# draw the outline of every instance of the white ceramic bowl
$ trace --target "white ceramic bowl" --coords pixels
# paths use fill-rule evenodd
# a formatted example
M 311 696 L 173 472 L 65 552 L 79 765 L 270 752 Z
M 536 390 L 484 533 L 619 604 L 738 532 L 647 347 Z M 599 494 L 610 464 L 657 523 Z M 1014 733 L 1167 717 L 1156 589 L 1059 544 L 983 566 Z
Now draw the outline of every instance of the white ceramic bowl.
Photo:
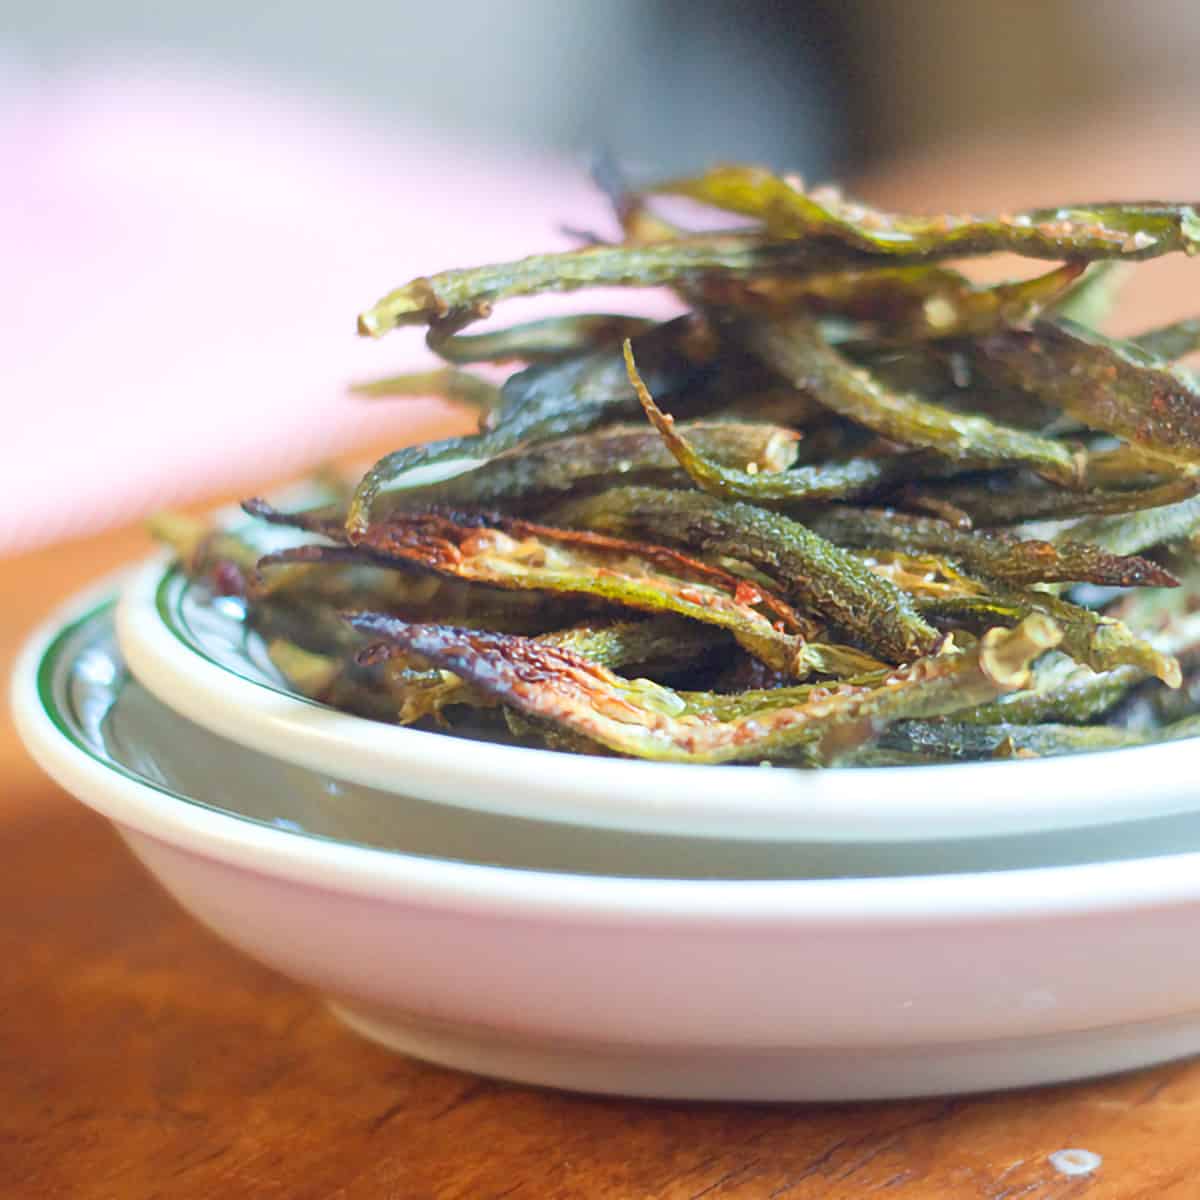
M 195 917 L 247 953 L 325 994 L 344 1020 L 370 1037 L 437 1062 L 533 1083 L 650 1096 L 744 1099 L 846 1099 L 985 1089 L 1096 1075 L 1200 1051 L 1200 959 L 1190 952 L 1200 920 L 1200 853 L 1063 868 L 888 879 L 761 881 L 630 879 L 505 869 L 385 852 L 284 830 L 215 811 L 211 795 L 177 795 L 102 751 L 92 732 L 106 714 L 75 704 L 64 662 L 93 597 L 37 634 L 22 654 L 13 680 L 13 712 L 28 747 L 56 780 L 113 822 L 137 856 Z
M 65 708 L 76 713 L 94 751 L 109 762 L 133 770 L 180 795 L 208 797 L 222 811 L 270 825 L 365 846 L 481 864 L 563 872 L 661 878 L 778 879 L 887 876 L 1006 869 L 1142 857 L 1200 847 L 1200 813 L 1047 834 L 900 843 L 855 841 L 829 843 L 711 839 L 580 827 L 472 810 L 363 786 L 283 761 L 225 740 L 178 715 L 151 695 L 128 671 L 116 647 L 110 597 L 55 647 L 50 667 Z
M 1200 811 L 1200 740 L 1049 759 L 906 768 L 812 771 L 784 768 L 690 766 L 571 755 L 461 739 L 346 715 L 288 692 L 240 620 L 238 603 L 215 599 L 159 556 L 136 572 L 124 592 L 116 619 L 121 649 L 133 672 L 162 702 L 218 735 L 286 761 L 376 788 L 470 809 L 589 827 L 732 840 L 828 844 L 839 842 L 918 842 L 1075 830 Z

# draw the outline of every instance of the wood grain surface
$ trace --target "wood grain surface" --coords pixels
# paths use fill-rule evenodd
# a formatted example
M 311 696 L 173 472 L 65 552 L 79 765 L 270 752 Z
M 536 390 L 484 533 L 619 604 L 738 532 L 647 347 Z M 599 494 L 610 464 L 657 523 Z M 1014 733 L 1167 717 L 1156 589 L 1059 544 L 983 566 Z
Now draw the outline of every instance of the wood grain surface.
M 1192 1200 L 1200 1194 L 1200 1065 L 1176 1065 L 1099 1082 L 991 1097 L 848 1106 L 689 1105 L 585 1098 L 490 1082 L 399 1058 L 343 1031 L 313 996 L 224 947 L 181 912 L 138 867 L 104 823 L 53 786 L 24 755 L 7 720 L 0 730 L 0 1192 L 4 1200 L 210 1200 L 213 1196 L 303 1200 L 700 1200 L 891 1198 Z M 141 531 L 129 529 L 0 563 L 0 660 L 6 668 L 23 635 L 59 599 L 146 548 Z M 1089 1175 L 1065 1175 L 1050 1156 L 1069 1148 L 1088 1150 L 1103 1160 Z

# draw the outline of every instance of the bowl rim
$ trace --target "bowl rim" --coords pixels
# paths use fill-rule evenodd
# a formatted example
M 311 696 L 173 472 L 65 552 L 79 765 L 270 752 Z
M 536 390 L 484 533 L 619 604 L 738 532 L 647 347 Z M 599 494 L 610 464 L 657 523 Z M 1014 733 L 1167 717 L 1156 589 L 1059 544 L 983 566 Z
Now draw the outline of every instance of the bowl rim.
M 1067 830 L 1188 812 L 1200 804 L 1200 790 L 1190 783 L 1197 751 L 1190 740 L 1046 759 L 891 768 L 840 768 L 834 771 L 677 764 L 588 757 L 478 741 L 394 726 L 351 715 L 239 674 L 186 639 L 164 596 L 174 577 L 170 553 L 158 553 L 134 571 L 123 589 L 116 620 L 121 651 L 137 677 L 160 701 L 221 736 L 278 758 L 385 791 L 397 791 L 397 782 L 423 798 L 499 814 L 626 831 L 755 840 L 858 841 L 910 841 Z
M 1200 904 L 1200 852 L 1136 860 L 948 875 L 806 880 L 685 880 L 568 874 L 457 862 L 356 845 L 304 832 L 270 827 L 165 788 L 130 769 L 119 770 L 83 747 L 46 708 L 40 685 L 67 633 L 105 607 L 114 585 L 108 580 L 68 602 L 27 639 L 12 675 L 11 702 L 17 730 L 33 757 L 54 780 L 115 824 L 191 853 L 246 870 L 286 878 L 305 885 L 385 901 L 501 917 L 573 918 L 598 921 L 697 922 L 706 925 L 774 922 L 861 925 L 953 924 L 974 919 L 1026 920 L 1031 912 L 1065 916 Z

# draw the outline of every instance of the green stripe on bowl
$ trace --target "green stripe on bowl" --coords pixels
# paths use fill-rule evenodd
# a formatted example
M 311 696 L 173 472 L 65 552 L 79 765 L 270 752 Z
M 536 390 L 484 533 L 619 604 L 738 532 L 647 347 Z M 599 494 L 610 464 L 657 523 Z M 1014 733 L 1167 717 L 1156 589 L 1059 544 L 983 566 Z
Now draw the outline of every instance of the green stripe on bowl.
M 35 670 L 35 688 L 43 713 L 60 735 L 72 746 L 94 762 L 128 780 L 163 796 L 221 816 L 270 830 L 275 833 L 337 845 L 368 849 L 378 853 L 388 853 L 387 848 L 318 833 L 300 827 L 284 826 L 203 801 L 176 791 L 128 767 L 81 736 L 78 726 L 59 704 L 57 683 L 65 654 L 78 634 L 91 625 L 110 618 L 117 604 L 117 597 L 108 597 L 66 625 L 56 633 L 44 650 Z M 413 857 L 433 859 L 425 854 Z
M 155 608 L 163 625 L 174 638 L 187 649 L 215 667 L 262 689 L 312 707 L 333 711 L 330 706 L 287 688 L 236 669 L 212 654 L 191 627 L 183 610 L 183 604 L 195 582 L 187 577 L 179 563 L 174 561 L 166 569 L 155 590 Z M 248 637 L 251 631 L 243 624 L 243 637 Z

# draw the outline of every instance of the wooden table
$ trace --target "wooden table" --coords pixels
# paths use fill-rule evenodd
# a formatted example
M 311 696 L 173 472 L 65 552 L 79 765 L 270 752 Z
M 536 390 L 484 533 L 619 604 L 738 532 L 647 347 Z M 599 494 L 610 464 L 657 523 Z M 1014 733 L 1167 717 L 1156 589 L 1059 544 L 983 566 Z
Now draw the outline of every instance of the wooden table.
M 485 1081 L 396 1057 L 342 1030 L 312 995 L 244 959 L 194 924 L 144 874 L 105 825 L 40 775 L 5 723 L 0 734 L 0 1048 L 0 1197 L 129 1200 L 247 1197 L 295 1200 L 487 1200 L 491 1198 L 645 1200 L 911 1198 L 1190 1200 L 1200 1194 L 1200 1064 L 1177 1065 L 1094 1083 L 991 1097 L 828 1107 L 643 1103 L 562 1095 Z M 0 563 L 0 659 L 6 666 L 24 633 L 60 598 L 145 548 L 140 531 L 126 530 Z M 1071 1176 L 1056 1169 L 1049 1156 L 1068 1147 L 1089 1150 L 1104 1160 L 1092 1174 Z

